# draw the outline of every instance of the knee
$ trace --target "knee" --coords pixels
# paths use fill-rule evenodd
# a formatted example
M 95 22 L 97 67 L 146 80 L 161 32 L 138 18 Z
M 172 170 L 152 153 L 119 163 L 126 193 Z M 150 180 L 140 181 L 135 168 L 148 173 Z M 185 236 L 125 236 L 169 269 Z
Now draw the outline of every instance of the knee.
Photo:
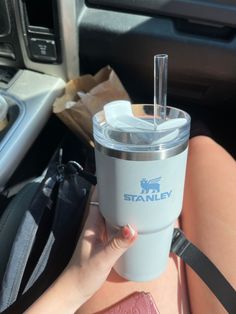
M 197 146 L 208 145 L 210 143 L 215 143 L 216 145 L 216 142 L 210 137 L 202 135 L 198 135 L 200 136 L 196 136 L 192 138 L 191 138 L 189 142 L 190 146 Z
M 227 162 L 235 163 L 235 161 L 233 157 L 219 144 L 211 138 L 206 136 L 198 136 L 191 138 L 189 142 L 189 160 L 192 161 L 197 164 L 202 163 L 211 165 L 212 163 L 221 162 L 227 160 Z
M 195 155 L 196 154 L 201 154 L 205 152 L 211 151 L 212 153 L 215 149 L 219 149 L 220 146 L 211 138 L 207 136 L 196 136 L 192 138 L 191 138 L 189 142 L 189 151 L 190 155 L 193 151 Z

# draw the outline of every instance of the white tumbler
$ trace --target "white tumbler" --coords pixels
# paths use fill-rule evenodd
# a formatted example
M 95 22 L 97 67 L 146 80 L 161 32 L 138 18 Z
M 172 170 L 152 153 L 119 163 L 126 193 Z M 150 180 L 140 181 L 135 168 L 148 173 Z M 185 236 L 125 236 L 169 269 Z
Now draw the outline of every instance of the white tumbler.
M 98 112 L 93 118 L 93 129 L 95 144 L 96 172 L 98 183 L 98 193 L 100 210 L 105 219 L 108 233 L 111 237 L 121 226 L 128 224 L 134 225 L 138 232 L 138 238 L 134 244 L 118 261 L 114 267 L 117 273 L 128 280 L 137 281 L 148 281 L 158 277 L 165 271 L 168 261 L 174 225 L 181 212 L 182 206 L 189 136 L 190 124 L 190 116 L 184 111 L 171 107 L 167 107 L 165 122 L 161 118 L 161 105 L 157 109 L 156 115 L 157 128 L 153 127 L 153 105 L 132 105 L 132 116 L 147 123 L 147 128 L 141 124 L 136 127 L 134 122 L 131 126 L 120 123 L 114 126 L 108 124 L 104 111 Z

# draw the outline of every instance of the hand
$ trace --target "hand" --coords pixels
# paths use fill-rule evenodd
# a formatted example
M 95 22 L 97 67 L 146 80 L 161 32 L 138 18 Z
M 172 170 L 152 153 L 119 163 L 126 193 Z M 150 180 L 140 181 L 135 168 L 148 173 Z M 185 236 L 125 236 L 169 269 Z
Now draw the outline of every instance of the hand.
M 78 283 L 80 292 L 84 302 L 92 296 L 100 287 L 105 281 L 111 270 L 111 269 L 120 256 L 131 246 L 137 237 L 137 233 L 134 228 L 129 225 L 127 225 L 120 229 L 116 235 L 109 241 L 107 240 L 104 220 L 99 211 L 98 206 L 90 205 L 88 217 L 76 249 L 69 266 L 77 268 L 78 272 Z M 94 193 L 92 201 L 96 201 L 96 196 Z
M 90 205 L 88 216 L 79 241 L 70 262 L 64 271 L 57 279 L 45 292 L 25 313 L 30 314 L 39 314 L 43 313 L 48 314 L 60 313 L 63 314 L 67 313 L 69 314 L 73 313 L 97 291 L 105 281 L 111 269 L 120 256 L 131 246 L 137 237 L 137 232 L 129 225 L 123 227 L 119 231 L 112 239 L 108 241 L 106 236 L 104 219 L 102 217 L 97 206 Z M 93 200 L 96 199 L 94 193 Z

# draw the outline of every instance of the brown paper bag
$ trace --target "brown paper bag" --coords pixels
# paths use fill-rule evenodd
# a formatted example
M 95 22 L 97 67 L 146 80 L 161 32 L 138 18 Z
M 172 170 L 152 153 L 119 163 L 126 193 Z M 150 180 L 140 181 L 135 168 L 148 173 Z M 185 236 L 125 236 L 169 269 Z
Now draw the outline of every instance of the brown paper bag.
M 71 130 L 78 136 L 93 146 L 92 125 L 92 116 L 103 108 L 104 105 L 109 102 L 115 100 L 129 100 L 129 96 L 115 72 L 110 66 L 106 66 L 93 76 L 91 75 L 84 75 L 74 80 L 69 81 L 66 86 L 64 95 L 56 99 L 53 105 L 53 111 L 68 127 Z

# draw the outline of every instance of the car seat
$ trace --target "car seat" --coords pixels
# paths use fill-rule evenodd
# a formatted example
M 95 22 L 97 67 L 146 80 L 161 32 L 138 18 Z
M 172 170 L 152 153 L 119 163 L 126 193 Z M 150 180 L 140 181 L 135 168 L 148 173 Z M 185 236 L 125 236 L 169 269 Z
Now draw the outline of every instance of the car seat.
M 10 254 L 12 245 L 14 241 L 17 231 L 19 225 L 26 210 L 29 206 L 36 192 L 40 182 L 30 182 L 25 185 L 13 198 L 8 205 L 0 219 L 0 246 L 1 250 L 0 263 L 0 282 L 2 282 L 4 274 Z

